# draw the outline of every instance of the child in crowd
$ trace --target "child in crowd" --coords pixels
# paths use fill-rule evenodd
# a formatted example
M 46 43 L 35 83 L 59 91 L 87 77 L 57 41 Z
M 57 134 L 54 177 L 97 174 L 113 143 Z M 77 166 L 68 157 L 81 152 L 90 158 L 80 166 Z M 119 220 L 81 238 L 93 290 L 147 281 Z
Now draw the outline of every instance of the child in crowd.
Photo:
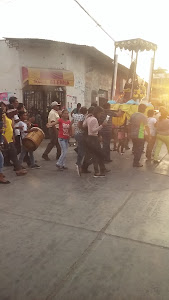
M 125 143 L 126 141 L 125 136 L 126 136 L 125 132 L 126 134 L 126 119 L 127 121 L 126 114 L 123 112 L 121 112 L 121 118 L 118 118 L 117 121 L 118 127 L 117 132 L 118 144 L 117 148 L 117 152 L 122 155 L 123 154 L 124 154 Z
M 69 119 L 69 113 L 67 109 L 64 109 L 62 112 L 61 117 L 56 122 L 48 123 L 47 126 L 49 128 L 58 124 L 59 124 L 58 142 L 59 142 L 61 149 L 61 154 L 56 164 L 56 167 L 61 171 L 62 171 L 68 168 L 65 166 L 66 160 L 66 156 L 68 148 L 70 135 L 71 133 L 71 122 Z
M 113 151 L 117 151 L 118 136 L 118 129 L 116 125 L 112 124 L 112 129 L 113 143 L 113 147 L 114 145 L 113 150 Z
M 31 128 L 33 129 L 28 130 L 27 119 L 28 121 L 28 116 L 26 112 L 22 111 L 20 111 L 19 115 L 20 121 L 17 128 L 19 128 L 21 133 L 21 141 L 26 137 L 27 133 L 38 130 L 35 128 Z M 29 155 L 31 164 L 30 166 L 32 169 L 39 168 L 41 167 L 35 163 L 33 152 L 34 151 L 28 151 Z M 24 147 L 22 143 L 21 144 L 21 151 L 19 159 L 20 164 L 22 164 L 26 154 L 27 154 L 27 150 Z
M 117 152 L 122 155 L 123 153 L 124 155 L 125 140 L 125 126 L 123 125 L 124 126 L 120 126 L 118 129 L 118 143 Z
M 147 146 L 146 153 L 147 160 L 151 160 L 152 153 L 156 140 L 156 125 L 157 121 L 155 117 L 154 116 L 154 110 L 148 110 L 147 114 L 148 118 L 148 126 L 150 131 L 150 135 L 145 134 L 145 138 L 147 141 L 148 142 Z
M 129 143 L 130 138 L 129 137 L 129 121 L 126 116 L 125 125 L 125 129 L 124 127 L 125 133 L 125 150 L 130 150 Z
M 59 128 L 58 139 L 61 149 L 61 154 L 56 164 L 57 168 L 58 166 L 59 170 L 62 170 L 67 169 L 65 166 L 67 150 L 68 150 L 68 142 L 70 137 L 71 123 L 69 119 L 69 114 L 68 110 L 64 109 L 62 112 L 61 118 L 57 121 L 59 125 Z
M 15 146 L 17 150 L 17 154 L 19 154 L 21 151 L 20 134 L 20 129 L 18 129 L 18 124 L 20 120 L 17 114 L 16 116 L 15 114 L 14 119 L 14 130 L 15 142 Z
M 121 146 L 121 150 L 123 153 L 123 149 L 125 146 L 125 129 L 124 127 L 126 123 L 126 113 L 120 110 L 119 111 L 117 114 L 117 116 L 112 118 L 114 141 L 114 147 L 113 151 L 118 151 L 118 153 Z M 118 145 L 116 148 L 117 143 L 118 141 Z

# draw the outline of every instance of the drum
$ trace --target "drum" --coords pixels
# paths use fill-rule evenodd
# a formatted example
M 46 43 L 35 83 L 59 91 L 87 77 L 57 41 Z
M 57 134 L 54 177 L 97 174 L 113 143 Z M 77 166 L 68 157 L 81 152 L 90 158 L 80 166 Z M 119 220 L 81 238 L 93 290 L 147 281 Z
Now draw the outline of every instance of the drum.
M 33 127 L 32 129 L 36 128 L 37 131 L 33 131 L 27 134 L 25 138 L 22 141 L 23 144 L 27 151 L 34 151 L 38 148 L 42 141 L 45 137 L 45 135 L 43 131 L 39 128 L 37 127 Z

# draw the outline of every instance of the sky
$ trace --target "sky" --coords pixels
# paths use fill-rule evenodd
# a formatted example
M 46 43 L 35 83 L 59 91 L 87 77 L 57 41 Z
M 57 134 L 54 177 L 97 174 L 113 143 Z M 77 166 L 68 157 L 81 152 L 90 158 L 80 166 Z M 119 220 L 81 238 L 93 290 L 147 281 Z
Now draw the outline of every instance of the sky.
M 37 38 L 48 39 L 86 45 L 93 46 L 113 58 L 114 54 L 114 43 L 85 13 L 73 0 L 0 0 L 0 38 L 4 37 Z M 144 0 L 140 1 L 132 0 L 78 0 L 81 4 L 116 41 L 137 38 L 141 38 L 157 44 L 158 48 L 156 53 L 155 68 L 161 67 L 165 69 L 169 70 L 169 61 L 168 57 L 169 49 L 169 44 L 167 30 L 169 26 L 168 15 L 168 0 Z M 147 80 L 149 72 L 151 58 L 153 54 L 153 52 L 139 52 L 137 73 Z M 131 57 L 131 52 L 122 51 L 118 50 L 118 62 L 130 67 Z

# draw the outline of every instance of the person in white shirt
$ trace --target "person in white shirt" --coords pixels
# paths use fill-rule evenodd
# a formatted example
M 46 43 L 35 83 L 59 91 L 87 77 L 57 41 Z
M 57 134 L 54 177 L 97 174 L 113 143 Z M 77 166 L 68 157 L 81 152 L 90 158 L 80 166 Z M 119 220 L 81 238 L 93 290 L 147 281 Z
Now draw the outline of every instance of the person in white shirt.
M 26 112 L 22 111 L 19 114 L 20 120 L 21 120 L 18 124 L 18 128 L 20 129 L 21 137 L 21 141 L 26 137 L 27 133 L 32 132 L 30 131 L 35 131 L 37 130 L 33 128 L 28 130 L 28 126 L 27 123 L 28 117 Z M 33 156 L 33 151 L 28 151 L 30 159 L 31 166 L 30 164 L 31 169 L 37 169 L 41 167 L 35 163 L 34 154 Z M 27 153 L 27 151 L 22 143 L 21 148 L 21 152 L 19 157 L 19 161 L 21 166 Z
M 59 126 L 58 124 L 54 126 L 53 126 L 50 128 L 49 129 L 50 142 L 49 142 L 45 151 L 41 157 L 47 161 L 49 161 L 50 160 L 48 156 L 49 152 L 50 153 L 54 146 L 56 146 L 57 150 L 56 160 L 57 158 L 58 160 L 61 154 L 61 149 L 58 140 L 58 132 Z M 55 101 L 51 103 L 51 108 L 52 108 L 50 112 L 49 111 L 48 119 L 48 123 L 56 122 L 60 117 L 58 112 L 60 108 L 60 104 L 57 102 Z
M 146 156 L 147 160 L 151 160 L 152 153 L 156 140 L 156 126 L 157 120 L 154 116 L 154 110 L 148 110 L 147 114 L 148 118 L 148 124 L 147 124 L 149 128 L 150 132 L 150 135 L 145 135 L 146 139 L 148 142 L 146 152 Z
M 18 124 L 20 120 L 17 114 L 16 116 L 15 114 L 14 119 L 14 130 L 15 142 L 15 146 L 17 150 L 17 154 L 19 154 L 21 151 L 20 134 L 20 130 L 18 128 Z
M 104 163 L 104 158 L 100 143 L 98 136 L 99 131 L 105 126 L 107 126 L 107 120 L 103 121 L 102 125 L 99 125 L 98 120 L 103 112 L 103 110 L 101 107 L 97 106 L 98 107 L 95 107 L 92 113 L 93 114 L 90 114 L 90 110 L 89 108 L 88 114 L 85 119 L 83 123 L 83 128 L 87 127 L 88 132 L 87 145 L 91 154 L 92 159 L 93 161 L 94 173 L 94 177 L 97 178 L 101 177 L 105 177 L 105 172 L 106 172 L 110 171 L 106 169 Z

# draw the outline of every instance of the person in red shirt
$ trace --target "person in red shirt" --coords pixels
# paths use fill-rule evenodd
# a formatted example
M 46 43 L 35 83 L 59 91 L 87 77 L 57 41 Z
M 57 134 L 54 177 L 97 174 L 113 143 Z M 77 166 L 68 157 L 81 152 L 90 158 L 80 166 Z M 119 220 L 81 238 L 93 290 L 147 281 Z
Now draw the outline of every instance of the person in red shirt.
M 69 114 L 67 109 L 64 109 L 62 112 L 61 117 L 55 122 L 50 123 L 47 127 L 56 126 L 54 125 L 59 124 L 58 141 L 60 145 L 61 149 L 61 154 L 56 164 L 56 168 L 57 166 L 59 170 L 62 171 L 65 169 L 67 169 L 65 165 L 66 160 L 66 156 L 68 147 L 69 144 L 68 144 L 70 136 L 71 128 L 71 122 L 69 119 Z

